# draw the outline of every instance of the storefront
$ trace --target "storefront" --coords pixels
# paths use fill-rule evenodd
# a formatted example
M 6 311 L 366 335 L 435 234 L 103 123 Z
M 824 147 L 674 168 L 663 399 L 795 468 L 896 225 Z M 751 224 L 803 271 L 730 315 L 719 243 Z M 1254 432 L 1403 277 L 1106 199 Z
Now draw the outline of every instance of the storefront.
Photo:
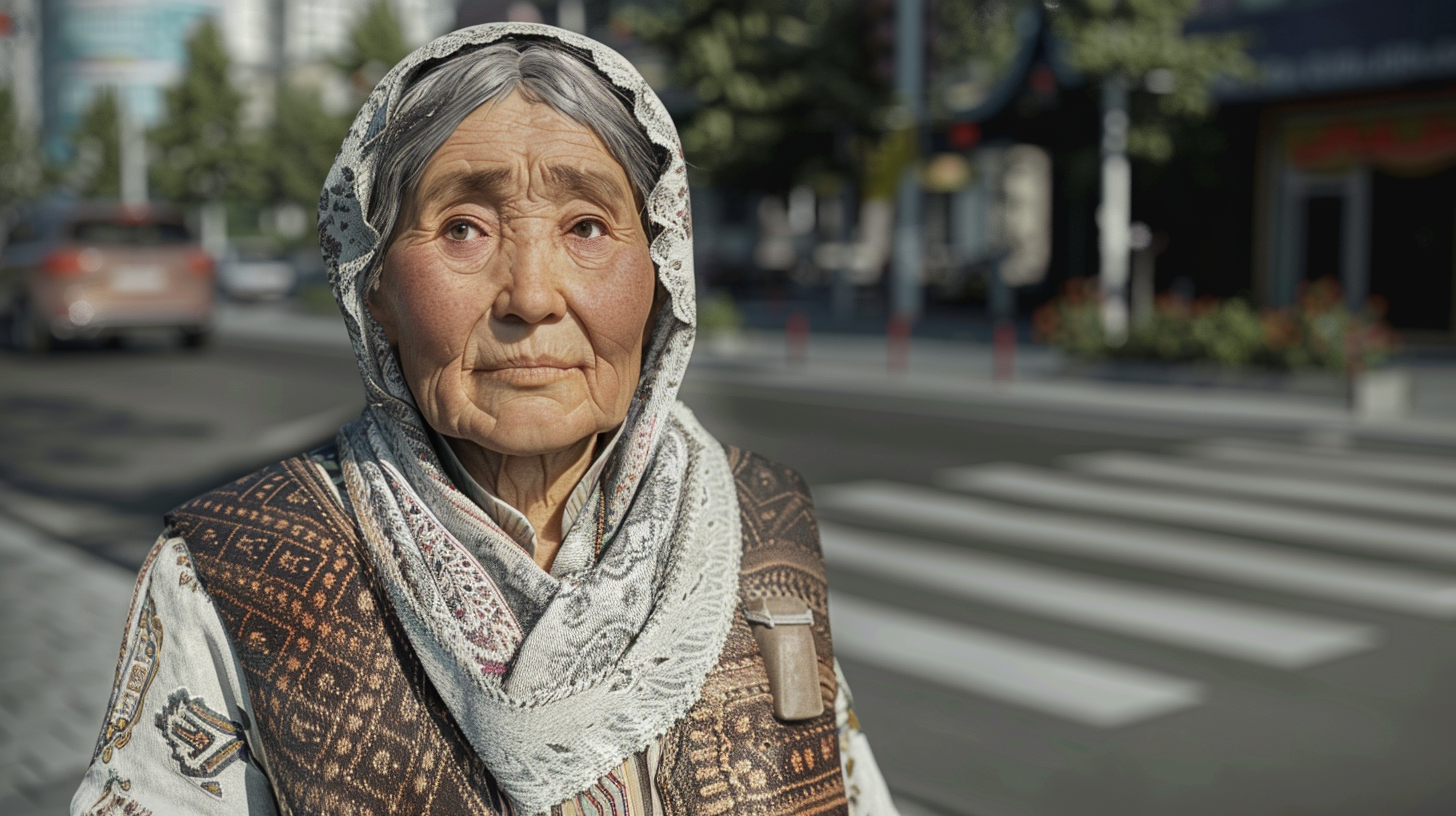
M 1408 334 L 1451 335 L 1456 325 L 1456 92 L 1404 96 L 1389 95 L 1345 101 L 1271 106 L 1265 110 L 1258 144 L 1257 223 L 1255 287 L 1270 304 L 1286 304 L 1297 296 L 1301 282 L 1330 276 L 1339 280 L 1352 307 L 1373 296 L 1388 305 L 1388 320 Z
M 1256 121 L 1252 158 L 1253 196 L 1250 292 L 1265 305 L 1284 305 L 1294 300 L 1307 280 L 1338 279 L 1352 308 L 1372 300 L 1385 305 L 1389 322 L 1413 341 L 1456 341 L 1456 4 L 1442 0 L 1205 0 L 1189 28 L 1197 31 L 1246 33 L 1260 71 L 1255 80 L 1218 89 L 1221 122 Z M 1236 215 L 1225 227 L 1240 229 Z

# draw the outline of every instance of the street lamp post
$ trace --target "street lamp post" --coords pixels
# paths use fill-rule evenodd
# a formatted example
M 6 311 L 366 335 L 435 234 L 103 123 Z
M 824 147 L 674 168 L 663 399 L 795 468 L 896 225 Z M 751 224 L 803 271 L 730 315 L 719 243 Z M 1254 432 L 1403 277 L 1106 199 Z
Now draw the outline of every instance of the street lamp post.
M 1112 73 L 1102 81 L 1101 202 L 1098 212 L 1100 263 L 1101 316 L 1105 342 L 1111 346 L 1121 346 L 1128 338 L 1128 303 L 1130 199 L 1131 195 L 1130 167 L 1126 151 L 1128 125 L 1126 76 Z
M 118 125 L 119 129 L 120 187 L 121 199 L 128 206 L 145 205 L 149 200 L 147 146 L 144 126 L 135 113 L 133 101 L 133 90 L 128 86 L 119 86 L 116 91 L 119 110 Z
M 891 293 L 892 320 L 910 323 L 919 317 L 923 260 L 921 225 L 921 202 L 916 160 L 912 159 L 901 172 L 897 194 Z M 897 90 L 904 117 L 903 125 L 911 129 L 918 149 L 922 102 L 924 50 L 923 21 L 923 0 L 897 0 L 895 61 Z

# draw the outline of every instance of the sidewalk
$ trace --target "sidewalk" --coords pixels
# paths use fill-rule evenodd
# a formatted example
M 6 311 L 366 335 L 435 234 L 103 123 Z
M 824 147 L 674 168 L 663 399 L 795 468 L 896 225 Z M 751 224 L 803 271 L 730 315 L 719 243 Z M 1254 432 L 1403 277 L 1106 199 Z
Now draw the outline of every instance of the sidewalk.
M 1070 365 L 1057 350 L 1024 344 L 1015 350 L 1014 375 L 1008 383 L 994 380 L 991 348 L 985 344 L 915 338 L 911 343 L 905 367 L 891 372 L 885 338 L 860 335 L 812 334 L 801 357 L 792 360 L 782 333 L 746 332 L 736 336 L 701 338 L 689 379 L 808 392 L 865 396 L 889 395 L 951 403 L 980 403 L 1072 414 L 1279 431 L 1331 432 L 1394 441 L 1456 444 L 1456 361 L 1425 360 L 1406 368 L 1413 381 L 1414 401 L 1409 416 L 1371 421 L 1350 412 L 1342 378 L 1331 372 L 1224 372 L 1212 367 L 1142 364 L 1133 361 Z
M 826 394 L 891 395 L 960 403 L 971 402 L 1107 417 L 1210 424 L 1224 427 L 1343 434 L 1387 441 L 1456 445 L 1456 357 L 1412 360 L 1401 366 L 1411 375 L 1414 397 L 1408 417 L 1367 421 L 1352 415 L 1341 376 L 1323 371 L 1271 372 L 1222 370 L 1214 366 L 1170 365 L 1124 361 L 1072 364 L 1057 350 L 1022 343 L 1015 351 L 1013 379 L 1008 383 L 994 381 L 991 346 L 980 342 L 913 338 L 904 371 L 890 372 L 886 340 L 883 336 L 812 333 L 803 359 L 791 361 L 783 332 L 748 330 L 732 336 L 702 336 L 695 349 L 690 379 L 728 384 L 745 384 Z M 300 313 L 282 304 L 226 305 L 219 313 L 218 335 L 230 341 L 349 354 L 349 341 L 338 317 Z
M 110 689 L 125 615 L 134 579 L 133 573 L 77 551 L 5 516 L 0 516 L 0 638 L 0 804 L 0 814 L 7 816 L 59 816 L 65 813 L 94 747 Z

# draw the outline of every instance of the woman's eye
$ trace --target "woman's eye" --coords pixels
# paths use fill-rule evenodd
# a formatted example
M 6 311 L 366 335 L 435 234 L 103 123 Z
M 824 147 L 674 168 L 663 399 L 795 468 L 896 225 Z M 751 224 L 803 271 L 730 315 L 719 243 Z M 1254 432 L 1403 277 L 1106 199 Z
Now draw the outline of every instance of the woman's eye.
M 459 241 L 465 241 L 479 236 L 479 231 L 475 226 L 467 222 L 456 222 L 448 226 L 446 235 L 452 240 Z
M 599 237 L 605 234 L 605 230 L 604 226 L 601 222 L 594 219 L 585 219 L 572 226 L 571 231 L 573 235 L 580 238 L 587 239 Z

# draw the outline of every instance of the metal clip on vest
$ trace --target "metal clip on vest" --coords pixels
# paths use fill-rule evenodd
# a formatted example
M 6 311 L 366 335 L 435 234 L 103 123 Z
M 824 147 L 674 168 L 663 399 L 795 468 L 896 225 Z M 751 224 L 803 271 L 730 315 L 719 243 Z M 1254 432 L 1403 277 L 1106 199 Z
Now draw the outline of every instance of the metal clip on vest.
M 803 600 L 787 596 L 773 596 L 750 600 L 744 610 L 764 660 L 774 704 L 774 714 L 777 719 L 788 722 L 815 718 L 822 714 L 824 708 L 820 690 L 818 663 L 812 630 L 813 614 Z

